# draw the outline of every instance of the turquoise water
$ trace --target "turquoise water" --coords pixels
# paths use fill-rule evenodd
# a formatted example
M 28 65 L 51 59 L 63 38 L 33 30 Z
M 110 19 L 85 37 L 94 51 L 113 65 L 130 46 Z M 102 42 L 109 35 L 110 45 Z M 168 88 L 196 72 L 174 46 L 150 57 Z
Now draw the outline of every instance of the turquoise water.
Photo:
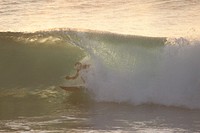
M 200 66 L 199 53 L 200 49 L 199 34 L 199 2 L 194 0 L 192 1 L 172 1 L 168 0 L 164 1 L 155 0 L 143 1 L 93 1 L 66 1 L 62 0 L 54 1 L 13 1 L 0 1 L 0 122 L 0 132 L 120 132 L 200 132 L 200 105 L 199 101 L 200 89 Z M 86 83 L 84 83 L 79 76 L 77 80 L 66 81 L 65 75 L 75 75 L 74 64 L 78 61 L 90 65 L 89 69 L 81 73 Z M 74 92 L 66 92 L 58 86 L 78 85 L 82 85 L 86 86 L 82 90 Z

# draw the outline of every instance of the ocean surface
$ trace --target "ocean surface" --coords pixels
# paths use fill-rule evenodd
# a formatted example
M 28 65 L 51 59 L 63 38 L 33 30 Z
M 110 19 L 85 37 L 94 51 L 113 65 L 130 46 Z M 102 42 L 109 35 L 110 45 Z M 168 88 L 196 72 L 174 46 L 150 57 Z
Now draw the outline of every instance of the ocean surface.
M 114 0 L 107 1 L 103 0 L 45 0 L 41 1 L 27 0 L 0 0 L 0 132 L 31 132 L 47 132 L 54 133 L 61 132 L 80 133 L 84 132 L 105 133 L 109 132 L 114 133 L 147 133 L 192 132 L 196 133 L 200 132 L 200 35 L 200 1 L 196 0 Z M 65 80 L 66 75 L 73 76 L 76 72 L 74 65 L 77 61 L 91 66 L 80 73 L 85 82 L 83 82 L 80 76 L 74 80 Z M 65 91 L 58 86 L 75 86 L 85 86 L 77 91 Z

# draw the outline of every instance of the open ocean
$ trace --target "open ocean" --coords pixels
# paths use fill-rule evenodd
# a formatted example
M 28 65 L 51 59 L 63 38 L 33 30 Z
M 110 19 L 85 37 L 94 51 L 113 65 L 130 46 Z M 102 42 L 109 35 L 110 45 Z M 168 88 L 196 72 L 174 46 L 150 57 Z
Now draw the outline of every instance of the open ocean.
M 42 133 L 46 132 L 53 133 L 61 132 L 80 133 L 84 132 L 97 133 L 169 133 L 173 132 L 180 133 L 196 133 L 200 132 L 200 0 L 194 0 L 74 0 L 0 0 L 0 132 L 19 133 L 23 132 L 30 133 Z M 75 74 L 74 64 L 79 61 L 90 65 L 87 71 L 82 72 L 85 83 L 79 77 L 75 80 L 66 81 L 65 76 Z M 73 85 L 85 85 L 80 91 L 67 91 L 63 90 L 58 86 L 70 86 Z

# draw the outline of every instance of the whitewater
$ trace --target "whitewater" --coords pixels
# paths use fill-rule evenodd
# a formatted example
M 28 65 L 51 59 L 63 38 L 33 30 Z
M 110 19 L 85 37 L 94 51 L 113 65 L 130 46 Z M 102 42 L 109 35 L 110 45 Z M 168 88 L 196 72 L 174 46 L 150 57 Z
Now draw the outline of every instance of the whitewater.
M 129 1 L 123 1 L 119 0 L 115 1 L 92 0 L 80 1 L 66 1 L 62 0 L 54 1 L 28 1 L 22 0 L 18 1 L 0 1 L 0 132 L 117 132 L 200 132 L 199 124 L 200 120 L 199 112 L 200 108 L 200 50 L 199 27 L 200 19 L 199 10 L 200 5 L 199 1 L 174 1 L 146 0 L 142 2 L 137 0 Z M 90 65 L 87 71 L 83 71 L 81 75 L 85 82 L 81 81 L 81 76 L 74 80 L 66 80 L 65 77 L 74 75 L 76 71 L 73 65 L 77 62 Z M 79 91 L 73 92 L 66 92 L 58 86 L 72 86 L 79 85 L 85 86 Z

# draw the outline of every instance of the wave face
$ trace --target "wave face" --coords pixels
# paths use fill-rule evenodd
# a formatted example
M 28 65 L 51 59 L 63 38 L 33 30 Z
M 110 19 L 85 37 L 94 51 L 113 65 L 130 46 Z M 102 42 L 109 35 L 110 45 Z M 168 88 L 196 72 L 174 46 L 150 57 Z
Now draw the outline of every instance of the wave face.
M 27 87 L 29 88 L 39 86 L 46 86 L 57 85 L 61 83 L 62 76 L 64 76 L 72 71 L 73 65 L 76 60 L 80 60 L 84 54 L 80 49 L 76 47 L 71 45 L 67 42 L 48 32 L 42 32 L 38 33 L 0 33 L 0 74 L 1 72 L 0 78 L 0 82 L 1 88 L 8 88 L 19 87 L 17 88 Z
M 200 108 L 199 98 L 200 92 L 200 42 L 197 40 L 191 40 L 183 38 L 174 39 L 158 38 L 122 35 L 89 31 L 53 30 L 55 31 L 48 31 L 32 33 L 1 33 L 0 54 L 1 61 L 0 70 L 1 74 L 0 79 L 1 88 L 5 88 L 23 86 L 44 86 L 57 85 L 64 82 L 62 76 L 73 73 L 73 66 L 76 61 L 80 61 L 92 64 L 88 72 L 82 75 L 86 82 L 86 87 L 93 98 L 98 101 L 113 102 L 125 102 L 138 105 L 139 104 L 158 104 L 170 106 L 181 106 L 189 108 Z

